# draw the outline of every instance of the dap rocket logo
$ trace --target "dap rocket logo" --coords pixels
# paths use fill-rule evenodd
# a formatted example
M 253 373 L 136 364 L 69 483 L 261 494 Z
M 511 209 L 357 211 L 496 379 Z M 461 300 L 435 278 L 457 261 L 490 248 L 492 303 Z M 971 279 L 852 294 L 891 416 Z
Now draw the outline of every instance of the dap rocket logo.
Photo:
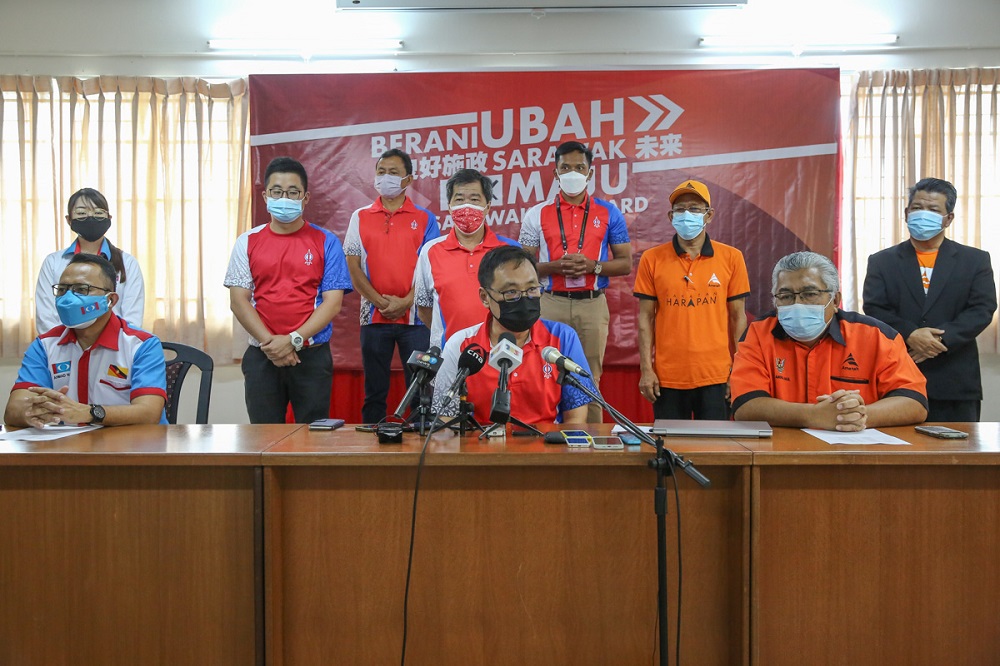
M 311 250 L 307 250 L 304 256 L 304 262 L 306 266 L 310 266 L 313 264 L 314 256 Z
M 411 229 L 415 230 L 418 228 L 418 224 L 416 220 L 415 219 L 410 222 Z
M 65 361 L 51 364 L 53 378 L 58 378 L 66 376 L 70 374 L 72 365 L 72 361 Z

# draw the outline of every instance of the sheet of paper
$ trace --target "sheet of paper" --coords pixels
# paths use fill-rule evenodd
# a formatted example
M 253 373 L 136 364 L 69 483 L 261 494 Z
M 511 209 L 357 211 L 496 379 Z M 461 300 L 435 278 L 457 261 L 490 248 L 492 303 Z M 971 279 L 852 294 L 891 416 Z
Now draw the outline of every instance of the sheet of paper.
M 98 425 L 71 426 L 65 425 L 50 425 L 43 428 L 26 428 L 14 431 L 3 430 L 0 434 L 0 440 L 41 441 L 49 441 L 90 431 L 102 427 Z
M 627 433 L 631 432 L 621 426 L 616 424 L 612 429 L 612 434 L 617 435 L 623 433 Z M 652 429 L 650 426 L 640 426 L 641 430 L 648 433 L 651 433 Z
M 902 445 L 910 445 L 910 443 L 875 429 L 868 429 L 858 432 L 842 432 L 814 429 L 801 429 L 806 433 L 830 444 L 847 445 L 870 445 L 879 444 Z

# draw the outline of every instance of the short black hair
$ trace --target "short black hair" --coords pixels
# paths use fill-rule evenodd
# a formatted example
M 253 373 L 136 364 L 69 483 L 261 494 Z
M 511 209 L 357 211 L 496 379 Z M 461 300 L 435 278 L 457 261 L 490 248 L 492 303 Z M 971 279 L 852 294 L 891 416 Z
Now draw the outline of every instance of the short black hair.
M 909 189 L 909 195 L 907 207 L 911 206 L 915 195 L 919 191 L 942 194 L 946 197 L 946 213 L 952 213 L 956 204 L 957 198 L 957 191 L 953 184 L 945 180 L 936 178 L 926 178 L 919 181 Z
M 448 201 L 451 201 L 456 186 L 465 184 L 478 182 L 480 183 L 486 200 L 488 204 L 492 202 L 493 196 L 493 182 L 487 177 L 476 170 L 467 168 L 458 171 L 446 182 L 446 193 Z
M 303 190 L 308 192 L 308 180 L 306 171 L 302 164 L 293 158 L 287 157 L 276 157 L 270 161 L 265 172 L 264 185 L 266 188 L 270 177 L 273 173 L 292 173 L 298 175 L 301 179 Z
M 578 141 L 569 141 L 563 143 L 557 147 L 555 154 L 555 161 L 557 166 L 561 156 L 575 152 L 580 152 L 584 154 L 586 158 L 588 166 L 592 164 L 593 158 L 593 152 L 584 144 Z
M 107 199 L 102 193 L 95 189 L 91 188 L 82 188 L 71 195 L 68 202 L 67 211 L 68 215 L 72 217 L 74 208 L 79 200 L 83 199 L 91 203 L 94 207 L 110 213 Z
M 113 265 L 110 261 L 99 255 L 84 253 L 77 253 L 70 260 L 69 265 L 76 264 L 90 264 L 98 266 L 106 279 L 106 283 L 110 285 L 109 291 L 115 291 L 117 280 L 117 274 Z
M 478 279 L 482 288 L 492 288 L 496 270 L 501 266 L 508 263 L 514 263 L 514 269 L 526 261 L 530 263 L 537 273 L 537 262 L 535 257 L 519 246 L 505 244 L 488 251 L 483 257 L 478 272 Z
M 383 152 L 377 161 L 376 166 L 381 160 L 392 157 L 397 157 L 401 159 L 404 165 L 406 175 L 412 175 L 412 159 L 407 153 L 399 149 L 393 148 L 395 149 L 390 149 Z

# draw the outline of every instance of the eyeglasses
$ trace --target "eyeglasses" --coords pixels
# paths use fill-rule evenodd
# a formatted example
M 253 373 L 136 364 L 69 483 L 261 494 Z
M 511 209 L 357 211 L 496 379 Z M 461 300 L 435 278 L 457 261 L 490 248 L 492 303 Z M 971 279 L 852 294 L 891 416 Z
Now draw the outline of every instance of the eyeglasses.
M 92 217 L 100 219 L 105 219 L 109 217 L 109 213 L 107 211 L 100 209 L 93 210 L 79 209 L 75 209 L 72 214 L 73 220 L 84 219 L 88 217 Z
M 682 214 L 686 212 L 689 212 L 696 215 L 707 214 L 710 208 L 701 206 L 693 206 L 688 208 L 680 207 L 675 207 L 671 209 L 674 214 Z
M 781 291 L 773 295 L 774 303 L 779 306 L 785 306 L 795 304 L 797 297 L 802 303 L 809 304 L 823 304 L 827 303 L 825 295 L 833 292 L 833 290 L 825 290 L 807 289 L 799 292 L 789 291 Z
M 303 196 L 303 192 L 301 190 L 293 188 L 286 190 L 276 187 L 266 191 L 269 197 L 274 199 L 287 198 L 291 200 L 298 200 Z
M 93 289 L 101 290 L 106 293 L 113 291 L 113 290 L 83 283 L 73 284 L 60 284 L 52 284 L 52 292 L 56 297 L 60 297 L 70 290 L 75 294 L 83 296 L 88 296 Z
M 542 292 L 542 286 L 537 286 L 524 290 L 508 290 L 501 292 L 497 291 L 501 295 L 503 301 L 508 302 L 515 302 L 520 300 L 524 296 L 533 299 L 541 298 Z M 488 289 L 487 291 L 495 291 L 497 290 Z M 492 299 L 496 301 L 498 299 Z

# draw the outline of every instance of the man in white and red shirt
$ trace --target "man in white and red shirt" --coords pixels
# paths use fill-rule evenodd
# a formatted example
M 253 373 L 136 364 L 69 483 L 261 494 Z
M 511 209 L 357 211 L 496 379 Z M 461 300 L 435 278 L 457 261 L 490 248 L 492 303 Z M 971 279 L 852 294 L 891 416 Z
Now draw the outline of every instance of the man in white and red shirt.
M 224 283 L 230 290 L 231 309 L 251 337 L 242 361 L 247 409 L 251 423 L 283 423 L 290 402 L 297 422 L 304 423 L 328 417 L 332 382 L 332 359 L 328 343 L 332 333 L 332 319 L 340 310 L 344 294 L 353 290 L 341 243 L 332 232 L 305 221 L 302 213 L 309 199 L 307 175 L 303 166 L 292 158 L 280 157 L 271 161 L 265 173 L 264 198 L 272 220 L 241 235 L 232 252 Z
M 446 184 L 450 215 L 455 227 L 450 233 L 425 244 L 420 253 L 414 278 L 415 299 L 420 319 L 430 327 L 430 344 L 442 347 L 451 334 L 481 321 L 487 312 L 478 295 L 478 269 L 484 255 L 493 248 L 505 245 L 519 245 L 512 239 L 497 235 L 486 226 L 486 215 L 493 197 L 492 184 L 488 177 L 473 169 L 463 169 L 454 174 Z
M 373 203 L 354 212 L 345 235 L 344 249 L 353 284 L 361 296 L 360 319 L 360 341 L 365 380 L 365 398 L 362 410 L 362 423 L 377 423 L 386 416 L 386 401 L 389 389 L 392 357 L 397 346 L 407 385 L 411 382 L 411 371 L 406 363 L 412 352 L 429 348 L 429 329 L 418 320 L 414 302 L 413 277 L 419 253 L 424 244 L 440 236 L 440 229 L 432 212 L 415 204 L 405 191 L 413 181 L 411 157 L 400 149 L 391 149 L 382 154 L 376 164 L 375 189 L 381 194 Z
M 147 423 L 166 423 L 164 412 L 166 393 L 165 361 L 160 340 L 148 332 L 133 328 L 112 310 L 120 298 L 116 292 L 117 271 L 110 261 L 101 256 L 83 253 L 74 255 L 56 283 L 49 286 L 61 324 L 38 336 L 27 350 L 6 407 L 4 419 L 8 425 L 41 427 L 49 423 L 119 425 Z
M 624 216 L 614 204 L 588 195 L 588 185 L 593 179 L 593 152 L 579 141 L 569 141 L 558 146 L 555 152 L 555 173 L 561 192 L 554 201 L 542 203 L 529 210 L 523 218 L 519 239 L 522 246 L 538 258 L 538 272 L 543 282 L 542 314 L 544 318 L 565 323 L 573 327 L 580 337 L 595 383 L 599 385 L 607 339 L 610 315 L 605 294 L 609 276 L 626 276 L 632 271 L 632 249 Z M 599 405 L 593 403 L 588 410 L 588 422 L 601 422 L 603 416 Z

